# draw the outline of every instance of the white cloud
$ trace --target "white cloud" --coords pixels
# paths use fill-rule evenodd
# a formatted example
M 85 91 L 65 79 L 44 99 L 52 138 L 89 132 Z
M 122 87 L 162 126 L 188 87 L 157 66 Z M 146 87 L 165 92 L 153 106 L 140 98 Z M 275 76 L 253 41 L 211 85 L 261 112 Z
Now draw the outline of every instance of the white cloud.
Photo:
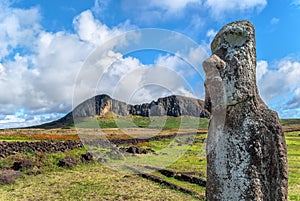
M 298 88 L 294 91 L 293 96 L 293 97 L 287 104 L 287 108 L 290 109 L 296 109 L 300 110 L 300 88 Z
M 9 4 L 0 3 L 0 6 L 3 10 L 0 15 L 0 89 L 2 93 L 0 97 L 0 113 L 5 116 L 0 123 L 0 127 L 25 126 L 35 124 L 58 117 L 71 110 L 72 96 L 74 82 L 79 71 L 88 55 L 94 50 L 96 46 L 101 44 L 132 27 L 128 22 L 115 27 L 110 28 L 94 18 L 90 11 L 86 11 L 82 13 L 74 19 L 74 26 L 76 31 L 74 34 L 62 31 L 54 33 L 48 32 L 43 29 L 40 24 L 40 14 L 38 8 L 20 9 L 9 7 Z M 14 114 L 20 110 L 24 110 L 28 117 L 24 116 L 20 117 Z
M 299 93 L 300 79 L 299 81 L 300 73 L 300 62 L 295 59 L 296 58 L 287 57 L 276 63 L 271 66 L 275 66 L 271 69 L 267 62 L 264 61 L 258 62 L 258 67 L 257 71 L 258 75 L 258 84 L 259 90 L 263 99 L 274 109 L 278 111 L 281 117 L 296 117 L 300 114 L 295 112 L 300 110 L 300 100 Z
M 26 10 L 22 9 L 11 9 L 5 6 L 5 4 L 0 3 L 1 12 L 0 19 L 0 60 L 7 56 L 16 48 L 21 48 L 23 47 L 30 48 L 32 44 L 40 30 L 39 22 L 41 17 L 37 8 L 31 8 Z
M 149 102 L 158 98 L 176 94 L 194 97 L 192 90 L 187 82 L 184 77 L 174 70 L 166 67 L 156 66 L 145 66 L 137 68 L 122 76 L 118 83 L 114 87 L 113 96 L 118 99 L 127 102 L 134 104 Z
M 136 0 L 121 0 L 121 8 L 123 12 L 127 13 L 129 18 L 133 19 L 134 21 L 143 25 L 143 26 L 147 25 L 151 25 L 168 21 L 185 17 L 186 18 L 192 18 L 188 21 L 192 24 L 189 26 L 200 26 L 194 23 L 198 22 L 196 21 L 200 22 L 196 16 L 199 16 L 198 13 L 194 13 L 194 15 L 186 15 L 187 10 L 192 7 L 201 7 L 202 0 L 175 0 L 177 1 L 169 0 L 148 0 L 146 4 L 144 1 Z
M 206 0 L 204 4 L 209 8 L 210 8 L 211 13 L 214 17 L 219 18 L 223 16 L 225 14 L 231 12 L 240 11 L 240 12 L 256 10 L 261 11 L 267 4 L 267 0 L 246 0 L 242 1 L 238 0 L 233 0 L 229 1 L 225 0 Z
M 6 75 L 4 66 L 0 63 L 0 80 L 4 78 L 3 77 L 7 76 Z
M 0 68 L 0 90 L 5 93 L 0 97 L 0 112 L 2 116 L 0 120 L 0 127 L 28 126 L 33 124 L 37 124 L 57 118 L 71 110 L 72 96 L 76 77 L 90 53 L 97 49 L 96 47 L 134 27 L 127 22 L 111 28 L 97 20 L 90 11 L 85 11 L 75 17 L 73 23 L 76 33 L 70 33 L 63 31 L 53 33 L 45 31 L 40 25 L 40 15 L 38 9 L 18 9 L 6 7 L 8 15 L 4 17 L 8 21 L 2 24 L 2 29 L 9 33 L 9 37 L 0 38 L 3 52 Z M 175 94 L 194 96 L 185 79 L 184 66 L 189 66 L 178 58 L 172 56 L 160 57 L 154 65 L 143 65 L 138 59 L 130 57 L 123 58 L 119 52 L 109 51 L 103 53 L 98 59 L 97 64 L 108 67 L 104 71 L 103 78 L 99 80 L 100 69 L 91 74 L 88 70 L 82 77 L 88 82 L 80 87 L 81 101 L 99 93 L 106 93 L 120 100 L 128 100 L 132 103 L 148 102 L 159 97 Z M 187 57 L 194 64 L 199 64 L 199 58 L 205 55 L 201 49 L 189 50 Z M 29 40 L 27 41 L 17 33 L 21 33 Z M 25 49 L 26 53 L 20 53 L 19 49 Z M 24 13 L 31 17 L 31 19 L 26 19 Z M 4 27 L 10 21 L 11 26 Z M 98 80 L 100 85 L 95 90 Z M 20 116 L 20 111 L 25 114 Z M 25 20 L 21 20 L 22 16 Z
M 89 10 L 88 10 L 83 12 L 74 19 L 73 23 L 77 33 L 80 39 L 96 45 L 98 45 L 102 44 L 110 39 L 119 35 L 125 31 L 134 27 L 128 23 L 130 22 L 124 22 L 126 23 L 120 25 L 117 27 L 110 28 L 106 25 L 101 23 L 100 21 L 95 19 L 91 11 Z
M 110 1 L 111 0 L 104 0 L 106 1 L 100 0 L 95 0 L 94 5 L 95 6 L 91 9 L 98 15 L 103 15 L 105 10 L 107 7 Z
M 36 125 L 41 123 L 42 122 L 48 122 L 54 119 L 61 117 L 61 115 L 59 114 L 51 113 L 53 114 L 42 115 L 38 115 L 30 116 L 30 115 L 18 117 L 17 115 L 5 115 L 5 117 L 4 118 L 0 118 L 0 128 L 3 128 L 26 127 L 30 125 Z
M 293 0 L 291 4 L 292 5 L 297 7 L 300 8 L 300 0 Z
M 87 90 L 79 89 L 79 93 L 84 92 L 84 96 L 75 102 L 80 102 L 87 96 L 91 96 L 97 94 L 107 94 L 116 99 L 134 104 L 148 102 L 166 96 L 174 94 L 190 96 L 195 98 L 195 93 L 191 92 L 194 90 L 189 85 L 187 79 L 195 73 L 195 69 L 191 75 L 187 75 L 188 69 L 190 66 L 179 58 L 175 56 L 165 55 L 167 56 L 160 56 L 153 65 L 143 65 L 138 59 L 130 57 L 122 58 L 118 53 L 117 60 L 115 56 L 111 58 L 112 65 L 105 69 L 103 76 L 100 78 L 96 92 L 96 93 L 92 90 L 88 93 Z M 93 84 L 98 77 L 91 78 L 90 73 L 88 73 L 79 79 L 85 80 L 85 88 L 94 88 Z M 88 75 L 89 80 L 84 78 Z M 96 63 L 102 63 L 101 61 Z M 90 85 L 90 87 L 86 86 Z M 91 94 L 87 95 L 87 93 Z
M 163 0 L 165 1 L 157 0 L 150 0 L 149 2 L 151 6 L 158 7 L 160 7 L 167 10 L 168 11 L 172 13 L 180 11 L 184 9 L 188 4 L 195 3 L 199 3 L 202 1 L 196 0 L 175 0 L 177 1 L 171 0 Z
M 0 126 L 1 124 L 14 123 L 21 123 L 25 122 L 25 119 L 17 117 L 13 115 L 9 115 L 5 116 L 5 118 L 0 120 Z
M 279 23 L 280 19 L 279 19 L 275 17 L 271 19 L 270 23 L 271 25 L 275 25 Z
M 259 61 L 257 62 L 257 66 L 256 73 L 257 81 L 260 81 L 265 74 L 266 74 L 268 70 L 267 67 L 268 69 L 268 65 L 267 61 L 265 61 L 261 60 L 263 61 Z
M 207 31 L 206 36 L 209 38 L 214 38 L 216 35 L 217 33 L 218 32 L 212 29 L 211 29 Z

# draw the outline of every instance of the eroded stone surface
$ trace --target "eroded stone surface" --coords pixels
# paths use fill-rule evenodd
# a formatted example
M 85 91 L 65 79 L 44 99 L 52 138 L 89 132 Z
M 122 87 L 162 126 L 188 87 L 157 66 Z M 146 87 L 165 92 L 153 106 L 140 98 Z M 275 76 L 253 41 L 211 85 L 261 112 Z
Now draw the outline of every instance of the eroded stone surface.
M 8 170 L 0 170 L 0 185 L 9 185 L 14 183 L 16 179 L 22 176 L 21 172 L 20 171 Z
M 256 55 L 254 29 L 253 25 L 247 21 L 239 21 L 227 25 L 220 30 L 213 41 L 211 46 L 213 55 L 204 62 L 203 66 L 207 76 L 205 81 L 206 95 L 205 106 L 211 113 L 211 118 L 207 140 L 207 200 L 287 200 L 287 191 L 288 181 L 286 145 L 283 133 L 277 113 L 269 109 L 260 98 L 256 84 Z

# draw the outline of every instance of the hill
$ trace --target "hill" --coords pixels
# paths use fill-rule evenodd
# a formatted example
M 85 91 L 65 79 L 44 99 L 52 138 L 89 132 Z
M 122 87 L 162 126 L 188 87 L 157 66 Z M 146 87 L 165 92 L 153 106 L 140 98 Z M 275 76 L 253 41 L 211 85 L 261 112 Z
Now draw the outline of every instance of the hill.
M 104 94 L 102 95 L 98 95 L 87 100 L 78 105 L 76 108 L 65 116 L 58 120 L 35 127 L 46 128 L 51 128 L 69 126 L 74 124 L 73 118 L 76 118 L 76 120 L 83 120 L 89 117 L 104 117 L 108 114 L 112 113 L 116 115 L 125 117 L 128 116 L 139 116 L 143 117 L 162 116 L 178 117 L 183 116 L 187 116 L 205 118 L 209 118 L 209 112 L 204 109 L 204 101 L 199 99 L 192 98 L 176 95 L 160 98 L 156 101 L 135 105 L 128 104 L 124 102 L 117 100 L 111 98 L 110 96 Z

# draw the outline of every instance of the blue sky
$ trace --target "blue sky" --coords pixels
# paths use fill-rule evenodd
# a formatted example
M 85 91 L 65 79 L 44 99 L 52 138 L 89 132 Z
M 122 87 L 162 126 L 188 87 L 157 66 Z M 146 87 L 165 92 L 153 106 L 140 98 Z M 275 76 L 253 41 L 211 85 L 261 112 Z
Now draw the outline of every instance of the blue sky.
M 214 0 L 151 0 L 147 1 L 137 0 L 55 0 L 48 1 L 28 0 L 5 0 L 0 3 L 1 12 L 0 18 L 0 89 L 2 93 L 0 100 L 0 128 L 25 126 L 43 123 L 61 117 L 72 109 L 74 84 L 91 54 L 111 40 L 131 30 L 139 30 L 145 28 L 153 28 L 174 31 L 196 42 L 200 46 L 189 53 L 191 58 L 201 60 L 206 56 L 211 55 L 209 45 L 214 36 L 221 27 L 230 22 L 243 19 L 250 20 L 256 28 L 257 56 L 257 78 L 260 94 L 269 107 L 277 111 L 281 118 L 300 118 L 300 41 L 299 37 L 300 29 L 300 0 L 279 0 L 275 1 L 259 0 L 232 1 Z M 175 53 L 158 50 L 144 50 L 123 54 L 112 48 L 108 56 L 98 59 L 103 63 L 110 63 L 110 67 L 103 72 L 103 77 L 96 83 L 92 93 L 106 93 L 116 98 L 134 103 L 144 102 L 174 93 L 199 98 L 204 98 L 203 76 Z M 88 98 L 83 96 L 80 100 Z

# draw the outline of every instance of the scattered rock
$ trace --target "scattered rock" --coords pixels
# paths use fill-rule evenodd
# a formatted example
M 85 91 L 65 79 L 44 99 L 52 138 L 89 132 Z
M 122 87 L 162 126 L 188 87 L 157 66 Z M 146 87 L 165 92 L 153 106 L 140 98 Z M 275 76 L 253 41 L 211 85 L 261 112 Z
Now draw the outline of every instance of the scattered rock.
M 109 153 L 108 151 L 106 155 L 111 159 L 118 160 L 120 160 L 124 158 L 122 154 L 121 155 L 120 151 L 110 151 Z
M 206 181 L 200 178 L 192 176 L 185 174 L 177 174 L 173 177 L 176 179 L 181 181 L 185 181 L 190 183 L 197 184 L 197 185 L 205 187 L 206 185 Z
M 75 158 L 71 156 L 68 156 L 63 159 L 59 160 L 58 165 L 60 167 L 67 167 L 69 168 L 77 165 L 77 162 Z
M 104 158 L 99 158 L 96 160 L 100 163 L 105 163 L 109 160 L 107 158 L 103 157 Z
M 30 142 L 5 142 L 7 141 L 0 142 L 0 158 L 4 158 L 10 155 L 13 155 L 17 153 L 23 153 L 28 151 L 29 150 L 34 153 L 37 152 L 63 152 L 82 147 L 82 143 L 80 141 L 68 140 L 66 141 L 50 141 Z
M 213 54 L 210 58 L 203 62 L 203 66 L 206 74 L 205 87 L 206 93 L 205 102 L 205 106 L 211 114 L 206 150 L 207 156 L 207 176 L 206 199 L 215 201 L 222 200 L 287 200 L 288 179 L 286 143 L 277 113 L 269 109 L 259 96 L 258 90 L 256 84 L 256 52 L 254 30 L 253 25 L 247 21 L 239 21 L 227 25 L 221 29 L 212 42 L 211 47 Z
M 40 152 L 46 152 L 50 153 L 57 152 L 65 152 L 70 150 L 79 148 L 83 147 L 83 144 L 87 146 L 94 146 L 104 148 L 110 148 L 111 150 L 118 151 L 118 148 L 114 145 L 129 144 L 136 144 L 144 142 L 156 141 L 158 140 L 176 138 L 182 136 L 195 135 L 193 134 L 172 134 L 168 135 L 162 135 L 154 136 L 149 138 L 141 139 L 134 138 L 130 139 L 112 139 L 108 141 L 107 140 L 99 139 L 88 140 L 78 141 L 66 140 L 68 141 L 51 141 L 29 142 L 0 142 L 0 158 L 5 158 L 5 157 L 19 153 L 24 153 L 25 150 L 30 150 L 35 153 Z M 150 152 L 155 153 L 153 150 L 147 149 L 149 153 Z
M 121 151 L 133 154 L 146 154 L 155 152 L 151 149 L 144 149 L 138 146 L 131 146 L 128 148 L 122 148 L 119 150 L 123 150 Z
M 17 178 L 21 177 L 22 175 L 20 171 L 8 170 L 0 170 L 0 185 L 6 185 L 13 184 Z
M 164 169 L 161 169 L 157 171 L 161 172 L 160 173 L 168 177 L 174 177 L 176 173 L 173 171 L 168 170 Z
M 87 153 L 81 155 L 81 161 L 83 162 L 87 162 L 88 163 L 92 161 L 93 161 L 93 155 L 91 153 L 87 152 Z
M 32 161 L 27 159 L 22 159 L 24 160 L 17 161 L 13 163 L 12 169 L 15 170 L 28 170 L 33 168 L 34 166 L 33 162 Z
M 27 171 L 26 174 L 29 175 L 37 175 L 42 173 L 42 172 L 38 167 L 34 166 L 31 170 L 30 168 L 30 171 Z

